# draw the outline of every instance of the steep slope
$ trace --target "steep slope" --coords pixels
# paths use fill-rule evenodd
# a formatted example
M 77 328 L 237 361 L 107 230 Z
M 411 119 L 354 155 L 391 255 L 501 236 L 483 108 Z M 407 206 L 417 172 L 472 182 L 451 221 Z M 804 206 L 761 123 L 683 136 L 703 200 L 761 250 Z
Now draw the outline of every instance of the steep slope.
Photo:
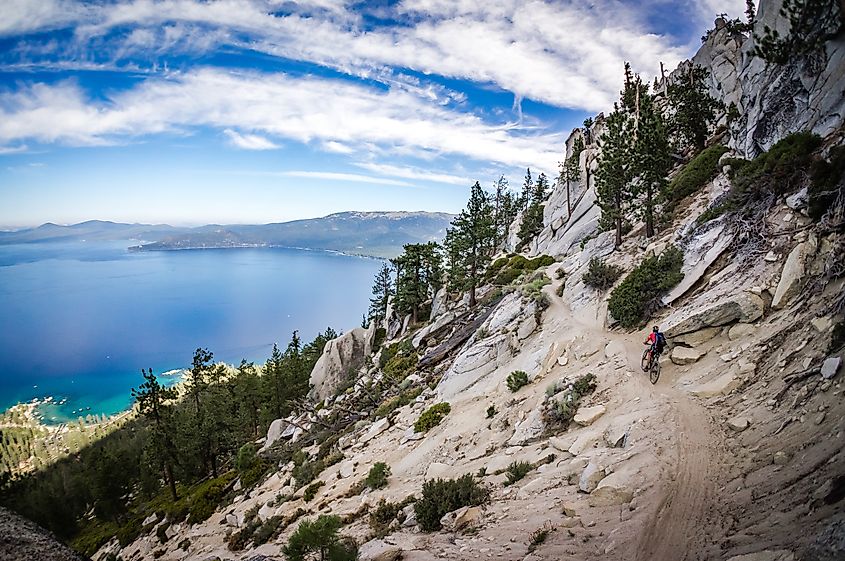
M 599 115 L 590 131 L 576 130 L 567 142 L 569 156 L 576 136 L 590 137 L 580 161 L 581 180 L 569 186 L 570 214 L 566 187 L 559 184 L 546 203 L 543 230 L 530 246 L 530 255 L 551 255 L 558 261 L 502 287 L 484 286 L 476 310 L 442 293 L 434 298 L 431 322 L 415 326 L 391 313 L 384 326 L 390 341 L 356 372 L 355 383 L 322 401 L 319 407 L 279 420 L 261 443 L 278 468 L 252 488 L 233 491 L 230 502 L 201 524 L 171 524 L 164 544 L 153 529 L 122 549 L 113 541 L 97 554 L 119 553 L 123 559 L 249 558 L 258 555 L 277 559 L 299 520 L 332 513 L 343 518 L 343 533 L 363 544 L 361 559 L 442 559 L 585 560 L 592 559 L 772 561 L 842 559 L 845 554 L 845 417 L 841 369 L 842 345 L 834 342 L 836 325 L 842 321 L 845 187 L 840 176 L 828 219 L 813 220 L 799 188 L 778 196 L 758 215 L 763 241 L 743 242 L 744 226 L 724 217 L 701 224 L 698 218 L 732 186 L 724 170 L 679 205 L 672 222 L 650 241 L 643 238 L 638 224 L 615 251 L 611 232 L 598 232 L 593 178 L 603 122 Z M 793 132 L 811 128 L 823 135 L 822 153 L 842 142 L 840 43 L 830 42 L 827 79 L 809 83 L 791 111 L 778 103 L 792 87 L 784 77 L 801 75 L 799 68 L 763 66 L 746 56 L 751 47 L 721 22 L 696 57 L 719 77 L 719 95 L 742 104 L 746 118 L 731 145 L 741 155 L 752 156 Z M 588 287 L 583 278 L 595 256 L 630 272 L 645 255 L 658 254 L 672 243 L 682 249 L 684 280 L 667 294 L 651 322 L 662 325 L 672 347 L 663 360 L 661 378 L 653 385 L 639 367 L 645 333 L 620 329 L 608 313 L 607 293 Z M 490 491 L 488 501 L 444 514 L 439 531 L 425 532 L 408 497 L 420 499 L 426 481 L 472 474 Z M 298 446 L 313 460 L 327 441 L 337 462 L 322 465 L 312 500 L 293 477 L 295 464 L 286 453 Z M 382 358 L 394 351 L 419 359 L 413 372 L 393 381 Z M 386 462 L 392 471 L 385 489 L 367 490 L 361 482 L 375 462 Z M 433 404 L 451 405 L 442 421 L 423 433 L 413 425 Z M 383 499 L 396 507 L 381 527 L 368 519 Z M 772 21 L 775 2 L 763 2 L 759 26 Z M 514 371 L 525 371 L 529 383 L 518 388 L 507 382 Z M 522 478 L 508 477 L 514 462 L 530 463 Z M 596 390 L 573 393 L 594 375 Z M 571 424 L 559 421 L 578 407 Z M 245 537 L 250 528 L 263 539 Z
M 5 561 L 33 561 L 37 560 L 52 561 L 85 561 L 86 559 L 60 542 L 51 534 L 30 521 L 0 506 L 0 557 Z

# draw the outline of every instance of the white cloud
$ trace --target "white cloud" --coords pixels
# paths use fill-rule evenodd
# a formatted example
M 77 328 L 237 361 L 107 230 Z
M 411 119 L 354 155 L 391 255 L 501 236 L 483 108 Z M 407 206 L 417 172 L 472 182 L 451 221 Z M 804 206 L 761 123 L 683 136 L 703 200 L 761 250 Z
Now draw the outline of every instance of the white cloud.
M 620 86 L 623 60 L 630 60 L 635 71 L 656 75 L 660 60 L 670 67 L 686 55 L 688 47 L 673 45 L 670 38 L 648 32 L 639 5 L 613 0 L 598 0 L 590 3 L 532 0 L 458 0 L 407 0 L 386 14 L 407 20 L 410 25 L 363 27 L 360 14 L 346 9 L 342 1 L 320 0 L 295 4 L 284 2 L 284 12 L 273 11 L 280 3 L 256 0 L 135 0 L 83 7 L 75 3 L 69 5 L 63 18 L 33 15 L 37 2 L 15 2 L 27 6 L 26 15 L 7 25 L 7 33 L 30 31 L 40 25 L 46 26 L 74 20 L 77 38 L 83 42 L 101 37 L 119 42 L 114 56 L 121 56 L 149 42 L 151 37 L 137 29 L 153 33 L 158 48 L 209 50 L 216 44 L 232 44 L 277 56 L 320 64 L 350 74 L 378 79 L 401 76 L 402 69 L 493 84 L 520 97 L 542 101 L 559 106 L 599 111 L 608 109 Z M 436 87 L 406 85 L 447 104 L 450 97 Z M 721 3 L 716 0 L 695 0 L 706 9 Z M 54 14 L 60 0 L 51 0 Z M 647 6 L 661 1 L 645 0 Z M 130 32 L 119 31 L 127 27 L 135 28 Z
M 0 155 L 5 155 L 26 152 L 28 149 L 27 145 L 23 144 L 22 145 L 12 146 L 0 146 Z
M 352 154 L 355 150 L 351 147 L 345 144 L 332 140 L 321 143 L 324 151 L 341 154 Z
M 185 133 L 198 126 L 240 130 L 309 144 L 335 142 L 363 152 L 373 146 L 383 153 L 432 158 L 442 154 L 468 157 L 478 161 L 554 170 L 564 136 L 526 128 L 513 123 L 487 123 L 477 115 L 426 102 L 410 92 L 391 88 L 386 91 L 338 80 L 247 72 L 230 72 L 214 69 L 200 69 L 187 73 L 146 79 L 135 88 L 112 96 L 107 102 L 88 100 L 79 86 L 72 81 L 28 86 L 15 92 L 0 93 L 0 145 L 31 140 L 78 145 L 108 144 L 143 135 L 166 132 Z
M 310 179 L 318 179 L 376 184 L 400 186 L 411 186 L 411 184 L 401 181 L 349 173 L 309 171 L 288 171 L 279 173 L 278 175 Z
M 230 144 L 238 148 L 249 150 L 266 150 L 277 149 L 280 147 L 266 138 L 258 135 L 250 134 L 242 134 L 230 129 L 226 129 L 222 132 L 229 138 Z
M 467 177 L 455 175 L 432 172 L 415 168 L 365 162 L 360 162 L 355 165 L 378 174 L 405 178 L 464 186 L 468 186 L 472 183 Z

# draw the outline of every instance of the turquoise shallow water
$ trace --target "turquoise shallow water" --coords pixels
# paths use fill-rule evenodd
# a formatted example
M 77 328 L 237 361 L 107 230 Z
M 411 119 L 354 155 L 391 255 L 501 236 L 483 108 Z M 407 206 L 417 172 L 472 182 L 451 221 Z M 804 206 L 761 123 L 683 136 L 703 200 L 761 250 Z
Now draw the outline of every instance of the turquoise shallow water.
M 52 243 L 0 246 L 0 409 L 22 401 L 51 396 L 65 404 L 43 408 L 47 421 L 59 422 L 89 414 L 113 414 L 130 405 L 130 388 L 141 383 L 140 368 L 151 368 L 160 373 L 189 366 L 195 347 L 208 347 L 218 360 L 237 364 L 243 358 L 263 363 L 275 342 L 284 347 L 295 329 L 306 342 L 329 325 L 342 332 L 358 325 L 368 305 L 372 278 L 382 263 L 378 260 L 296 249 L 234 249 L 131 253 L 125 248 L 138 242 Z

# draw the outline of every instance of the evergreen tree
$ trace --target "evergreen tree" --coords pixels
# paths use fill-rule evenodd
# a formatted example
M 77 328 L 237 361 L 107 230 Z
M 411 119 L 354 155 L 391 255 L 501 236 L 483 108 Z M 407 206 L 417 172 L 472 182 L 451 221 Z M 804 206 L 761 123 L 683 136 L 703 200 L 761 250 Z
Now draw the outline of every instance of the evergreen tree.
M 722 103 L 710 96 L 705 82 L 709 75 L 709 71 L 698 65 L 684 67 L 675 83 L 668 86 L 667 95 L 671 112 L 670 125 L 672 135 L 680 148 L 692 147 L 696 152 L 703 149 L 707 138 L 710 126 L 714 123 L 717 111 L 725 107 Z
M 643 197 L 642 203 L 634 205 L 635 214 L 645 221 L 645 237 L 652 237 L 654 233 L 654 221 L 655 207 L 660 201 L 666 176 L 671 165 L 669 139 L 666 125 L 661 112 L 655 105 L 654 98 L 649 92 L 649 86 L 642 81 L 640 75 L 631 75 L 630 68 L 626 63 L 625 85 L 622 95 L 622 108 L 629 114 L 628 124 L 630 131 L 628 151 L 631 164 L 630 173 L 631 184 L 629 188 L 631 197 Z
M 528 194 L 529 198 L 529 202 L 523 213 L 520 229 L 518 234 L 519 240 L 519 249 L 524 248 L 535 236 L 539 234 L 543 226 L 543 213 L 544 209 L 543 204 L 549 188 L 548 181 L 544 173 L 541 173 L 538 177 L 536 183 L 531 183 L 531 190 Z
M 413 322 L 417 322 L 420 310 L 423 305 L 440 287 L 442 283 L 442 258 L 439 245 L 434 242 L 430 242 L 423 244 L 405 244 L 403 253 L 391 261 L 397 272 L 395 302 L 397 311 L 402 314 L 410 314 Z
M 510 227 L 519 212 L 519 202 L 516 196 L 512 193 L 508 187 L 508 181 L 503 175 L 493 185 L 495 194 L 493 203 L 494 205 L 494 216 L 495 230 L 494 249 L 497 249 L 503 245 L 507 239 Z
M 519 206 L 520 210 L 525 211 L 531 202 L 534 191 L 534 183 L 530 168 L 527 168 L 519 200 Z
M 174 501 L 178 500 L 173 467 L 175 462 L 176 450 L 173 440 L 174 429 L 173 424 L 171 402 L 177 398 L 178 394 L 174 388 L 166 388 L 159 383 L 153 371 L 142 371 L 145 382 L 140 385 L 138 389 L 132 388 L 131 392 L 133 399 L 137 404 L 139 413 L 151 422 L 152 428 L 148 445 L 148 456 L 160 466 Z
M 370 322 L 375 322 L 378 327 L 385 319 L 388 305 L 390 300 L 394 293 L 394 287 L 391 272 L 391 268 L 388 263 L 384 263 L 376 275 L 372 289 L 373 296 L 370 300 L 370 305 L 367 318 Z
M 448 278 L 451 291 L 469 291 L 469 307 L 476 306 L 476 289 L 494 250 L 497 236 L 493 205 L 488 194 L 484 192 L 477 181 L 472 187 L 469 200 L 466 207 L 452 222 L 447 232 L 444 244 L 448 259 Z
M 596 173 L 596 186 L 597 202 L 602 212 L 602 224 L 615 228 L 615 246 L 619 247 L 622 242 L 622 230 L 631 196 L 630 185 L 632 164 L 630 154 L 632 142 L 630 130 L 630 119 L 625 111 L 615 104 L 614 110 L 606 119 L 606 129 L 601 139 L 602 151 L 598 169 Z
M 261 381 L 254 363 L 242 360 L 237 370 L 237 383 L 235 387 L 240 437 L 241 442 L 255 439 L 259 434 L 262 400 Z
M 573 142 L 573 147 L 571 156 L 567 158 L 560 164 L 561 170 L 559 181 L 566 184 L 568 218 L 572 212 L 571 194 L 570 183 L 580 181 L 580 156 L 585 147 L 583 139 L 579 135 Z

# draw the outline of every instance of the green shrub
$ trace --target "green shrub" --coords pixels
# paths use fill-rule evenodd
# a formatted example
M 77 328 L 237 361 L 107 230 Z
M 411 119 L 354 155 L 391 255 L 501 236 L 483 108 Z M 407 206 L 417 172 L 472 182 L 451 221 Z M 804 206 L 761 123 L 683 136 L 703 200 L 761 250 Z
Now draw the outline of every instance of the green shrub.
M 378 349 L 382 344 L 385 340 L 386 336 L 386 329 L 382 327 L 377 327 L 374 336 L 373 349 Z
M 684 278 L 681 269 L 683 262 L 683 253 L 674 246 L 669 246 L 661 255 L 648 257 L 623 280 L 611 293 L 608 308 L 613 317 L 625 328 L 637 327 L 649 319 L 659 307 L 663 294 L 676 285 Z
M 812 159 L 812 153 L 821 145 L 821 137 L 808 132 L 790 134 L 777 143 L 767 152 L 744 164 L 731 167 L 731 190 L 721 197 L 697 219 L 699 223 L 711 220 L 725 213 L 742 212 L 751 212 L 755 203 L 772 195 L 779 196 L 796 190 L 803 182 Z
M 246 443 L 239 449 L 235 464 L 243 487 L 250 487 L 257 482 L 266 471 L 268 466 L 257 456 L 257 449 L 255 445 L 251 443 Z
M 312 482 L 325 468 L 324 463 L 320 460 L 311 461 L 305 460 L 298 464 L 297 464 L 295 459 L 295 466 L 291 474 L 295 481 L 297 489 Z
M 676 202 L 698 191 L 719 173 L 719 159 L 729 149 L 724 145 L 713 145 L 703 150 L 691 160 L 667 186 L 667 197 L 669 201 Z
M 224 490 L 235 477 L 235 472 L 233 471 L 216 478 L 209 480 L 192 488 L 190 494 L 183 499 L 187 501 L 188 507 L 188 523 L 193 524 L 204 521 L 210 517 L 221 503 L 224 495 Z
M 421 528 L 425 531 L 435 531 L 441 528 L 440 519 L 447 513 L 465 506 L 476 506 L 485 503 L 489 496 L 489 491 L 483 486 L 479 484 L 471 474 L 467 474 L 459 478 L 452 480 L 435 479 L 424 482 L 422 490 L 422 498 L 415 503 L 414 508 L 417 520 Z
M 622 268 L 612 264 L 608 264 L 601 258 L 595 257 L 590 260 L 587 271 L 582 278 L 583 282 L 588 286 L 601 290 L 607 290 L 616 282 L 623 272 Z
M 496 410 L 494 405 L 490 405 L 487 409 L 486 411 L 486 415 L 488 419 L 492 418 L 496 415 Z
M 180 549 L 186 552 L 189 548 L 191 543 L 189 538 L 186 538 L 179 542 L 178 547 Z
M 567 428 L 577 412 L 581 399 L 596 390 L 596 377 L 592 374 L 588 374 L 578 378 L 569 388 L 561 392 L 558 384 L 551 385 L 547 391 L 548 398 L 543 407 L 543 417 L 546 424 L 551 427 Z M 559 397 L 553 398 L 558 393 L 562 393 Z
M 156 529 L 156 535 L 160 543 L 163 544 L 168 541 L 167 530 L 170 525 L 168 522 L 166 522 L 159 525 Z
M 266 543 L 279 533 L 284 523 L 284 517 L 280 515 L 274 515 L 266 520 L 257 527 L 252 537 L 252 541 L 255 546 L 258 546 Z
M 514 282 L 523 272 L 521 269 L 507 268 L 498 273 L 492 283 L 496 285 L 503 286 L 508 285 Z
M 528 462 L 520 461 L 518 462 L 514 461 L 506 468 L 507 478 L 505 486 L 511 485 L 522 479 L 532 470 L 534 466 Z
M 526 372 L 519 370 L 510 373 L 507 378 L 506 382 L 508 389 L 512 392 L 516 392 L 523 387 L 529 383 L 528 376 Z
M 303 561 L 314 556 L 323 561 L 352 561 L 358 558 L 357 547 L 354 542 L 339 535 L 341 521 L 339 517 L 330 515 L 321 515 L 314 521 L 305 520 L 299 525 L 283 548 L 283 552 L 288 561 Z
M 423 387 L 414 387 L 403 391 L 400 395 L 392 397 L 380 404 L 374 413 L 376 418 L 386 417 L 395 410 L 412 402 L 422 393 Z
M 303 494 L 303 500 L 306 502 L 310 502 L 316 495 L 319 489 L 326 484 L 322 480 L 318 480 L 318 481 L 311 483 L 305 490 Z
M 837 196 L 842 190 L 842 178 L 845 171 L 845 146 L 837 146 L 830 150 L 829 161 L 821 159 L 814 163 L 811 176 L 812 180 L 808 189 L 808 215 L 814 220 L 820 220 L 833 205 Z
M 514 255 L 510 260 L 508 264 L 508 268 L 522 270 L 527 268 L 529 261 L 524 255 Z
M 383 462 L 376 462 L 369 471 L 364 481 L 365 485 L 371 489 L 380 489 L 386 487 L 388 484 L 388 477 L 390 476 L 391 472 L 390 466 Z
M 442 402 L 432 406 L 422 413 L 415 423 L 414 426 L 414 431 L 418 433 L 423 433 L 440 424 L 441 420 L 452 410 L 448 402 Z
M 383 368 L 385 375 L 389 377 L 392 381 L 396 383 L 400 382 L 413 372 L 416 367 L 418 361 L 418 357 L 416 353 L 406 354 L 402 353 L 396 355 L 387 362 Z
M 400 509 L 398 503 L 391 503 L 382 498 L 379 501 L 375 509 L 370 512 L 369 517 L 369 525 L 377 537 L 383 537 L 388 533 L 389 527 L 396 518 Z

